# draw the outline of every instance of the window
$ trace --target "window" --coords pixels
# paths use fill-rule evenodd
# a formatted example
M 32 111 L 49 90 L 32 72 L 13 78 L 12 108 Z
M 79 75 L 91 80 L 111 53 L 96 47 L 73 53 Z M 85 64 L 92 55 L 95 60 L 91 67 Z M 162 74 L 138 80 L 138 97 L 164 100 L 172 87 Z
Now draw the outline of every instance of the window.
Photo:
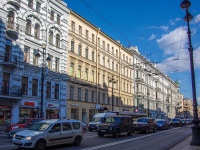
M 33 0 L 28 0 L 28 7 L 32 9 L 33 9 Z
M 53 31 L 50 31 L 49 36 L 49 44 L 53 45 Z
M 88 41 L 88 36 L 89 32 L 87 29 L 85 33 L 85 37 Z
M 34 56 L 38 53 L 38 50 L 34 50 L 33 53 L 33 65 L 37 66 L 38 64 L 38 57 Z
M 86 48 L 85 51 L 85 58 L 88 59 L 88 48 Z
M 39 39 L 40 37 L 40 25 L 36 23 L 35 25 L 34 36 L 34 37 Z
M 98 92 L 98 104 L 100 104 L 100 92 Z
M 27 95 L 28 93 L 28 78 L 26 77 L 22 77 L 22 93 L 23 95 Z
M 95 91 L 92 91 L 91 94 L 91 101 L 94 102 L 95 100 Z
M 66 122 L 64 123 L 62 123 L 63 131 L 73 130 L 72 129 L 71 124 Z
M 54 11 L 51 10 L 50 18 L 53 22 L 54 20 Z
M 103 44 L 102 48 L 105 49 L 105 41 L 103 41 L 102 46 Z
M 82 28 L 83 27 L 79 26 L 79 35 L 82 36 Z
M 81 101 L 81 88 L 78 88 L 78 101 Z
M 81 66 L 79 64 L 78 68 L 77 77 L 80 78 L 81 78 Z
M 88 80 L 88 68 L 86 68 L 85 71 L 85 80 Z
M 80 129 L 80 123 L 78 122 L 73 122 L 72 124 L 74 129 L 77 130 L 75 129 Z
M 110 45 L 108 43 L 107 46 L 107 51 L 109 52 Z
M 71 52 L 75 53 L 74 52 L 74 45 L 75 45 L 74 41 L 71 41 Z
M 57 15 L 57 24 L 60 25 L 60 15 Z
M 71 63 L 70 66 L 70 75 L 73 76 L 74 74 L 74 63 Z
M 78 55 L 81 56 L 82 54 L 82 46 L 80 44 L 78 47 Z
M 40 13 L 41 4 L 38 2 L 36 2 L 36 12 Z
M 109 69 L 110 67 L 110 60 L 107 61 L 108 67 Z
M 105 83 L 105 75 L 103 75 L 103 86 Z
M 116 57 L 118 57 L 118 50 L 116 50 Z
M 98 38 L 98 45 L 100 48 L 100 38 Z
M 30 47 L 25 46 L 24 49 L 24 62 L 30 62 Z
M 61 130 L 61 124 L 60 123 L 56 123 L 52 128 L 53 131 L 56 132 L 60 132 Z
M 105 66 L 105 57 L 103 57 L 103 66 Z
M 94 52 L 92 52 L 92 60 L 94 63 Z
M 37 79 L 33 79 L 32 82 L 32 96 L 37 96 L 38 88 L 38 80 Z
M 112 70 L 114 70 L 114 62 L 112 62 Z
M 105 101 L 106 96 L 105 98 L 105 93 L 103 93 L 103 104 L 105 104 L 106 100 Z
M 110 97 L 108 95 L 107 100 L 108 105 L 110 105 Z
M 114 47 L 112 47 L 112 54 L 114 54 Z
M 88 90 L 85 90 L 85 101 L 88 102 Z
M 31 34 L 31 21 L 28 19 L 27 18 L 26 25 L 26 34 L 32 35 Z
M 72 32 L 75 32 L 75 22 L 72 21 L 71 24 L 71 28 Z
M 51 82 L 47 82 L 47 89 L 46 96 L 47 98 L 51 98 Z
M 55 84 L 55 90 L 54 88 L 55 92 L 54 90 L 55 95 L 55 99 L 59 99 L 59 84 Z
M 48 65 L 48 69 L 52 70 L 52 61 L 52 56 L 48 54 L 48 58 L 49 56 L 51 59 L 50 61 L 47 61 Z
M 94 71 L 92 71 L 92 82 L 94 82 Z
M 55 60 L 55 71 L 58 72 L 59 72 L 59 69 L 60 59 L 56 57 Z
M 116 72 L 118 72 L 118 64 L 116 64 Z
M 95 38 L 95 35 L 93 33 L 92 36 L 92 43 L 94 44 L 95 39 L 94 41 Z
M 74 86 L 70 86 L 70 99 L 73 100 L 74 98 Z
M 11 29 L 15 28 L 14 27 L 14 16 L 15 18 L 14 12 L 10 11 L 9 10 L 8 17 L 8 22 L 7 27 Z
M 5 89 L 2 91 L 4 93 L 2 94 L 9 95 L 9 91 L 10 81 L 10 74 L 9 73 L 5 73 L 4 71 L 3 76 L 3 85 L 1 86 Z
M 60 48 L 60 35 L 58 33 L 56 36 L 56 47 Z

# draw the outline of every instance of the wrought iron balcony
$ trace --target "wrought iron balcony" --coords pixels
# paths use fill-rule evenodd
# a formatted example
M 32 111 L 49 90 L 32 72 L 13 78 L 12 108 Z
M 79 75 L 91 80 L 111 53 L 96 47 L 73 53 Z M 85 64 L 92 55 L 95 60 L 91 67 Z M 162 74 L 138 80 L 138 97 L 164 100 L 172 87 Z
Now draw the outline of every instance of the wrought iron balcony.
M 16 40 L 18 38 L 19 32 L 19 25 L 14 22 L 14 18 L 12 17 L 8 17 L 8 19 L 6 25 L 6 35 L 9 39 L 14 40 Z
M 20 7 L 21 0 L 9 0 L 8 3 L 13 4 L 18 7 Z
M 145 81 L 141 78 L 135 78 L 135 81 L 138 82 L 142 82 Z
M 14 55 L 5 54 L 4 58 L 4 62 L 1 63 L 6 66 L 10 66 L 15 67 L 17 64 L 17 57 L 18 56 Z
M 22 88 L 20 87 L 11 87 L 1 86 L 0 91 L 0 95 L 10 96 L 21 97 L 22 97 Z

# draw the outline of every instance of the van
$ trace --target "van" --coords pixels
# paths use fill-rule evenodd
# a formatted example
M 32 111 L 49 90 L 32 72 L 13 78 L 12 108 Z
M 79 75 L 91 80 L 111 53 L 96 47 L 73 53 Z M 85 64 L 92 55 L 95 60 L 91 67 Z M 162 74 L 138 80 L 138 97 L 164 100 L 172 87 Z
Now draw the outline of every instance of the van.
M 23 131 L 17 132 L 13 137 L 12 142 L 17 146 L 20 148 L 32 148 L 36 150 L 44 150 L 47 148 L 46 147 L 59 145 L 63 144 L 72 143 L 77 146 L 80 145 L 81 142 L 83 138 L 82 125 L 80 121 L 67 119 L 47 119 L 49 120 L 44 120 L 40 122 L 35 124 L 28 129 Z
M 90 131 L 97 130 L 98 126 L 102 124 L 106 119 L 107 117 L 111 116 L 115 116 L 116 114 L 117 113 L 110 112 L 107 112 L 103 113 L 99 113 L 95 114 L 91 122 L 89 122 L 88 127 L 89 132 Z

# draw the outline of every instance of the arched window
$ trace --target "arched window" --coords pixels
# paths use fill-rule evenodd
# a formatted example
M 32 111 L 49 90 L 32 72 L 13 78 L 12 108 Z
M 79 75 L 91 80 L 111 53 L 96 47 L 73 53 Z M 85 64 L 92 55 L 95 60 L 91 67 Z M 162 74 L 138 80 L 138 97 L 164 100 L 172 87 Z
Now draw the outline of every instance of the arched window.
M 26 23 L 26 34 L 30 34 L 29 35 L 31 34 L 31 22 L 28 18 L 27 20 Z
M 8 22 L 7 27 L 13 29 L 14 27 L 14 12 L 10 11 L 9 10 L 8 17 Z
M 53 31 L 50 31 L 49 36 L 49 44 L 53 44 Z
M 34 34 L 35 38 L 38 38 L 39 40 L 40 36 L 40 25 L 36 23 L 35 26 L 35 33 Z
M 56 36 L 56 47 L 60 48 L 60 35 L 58 33 Z

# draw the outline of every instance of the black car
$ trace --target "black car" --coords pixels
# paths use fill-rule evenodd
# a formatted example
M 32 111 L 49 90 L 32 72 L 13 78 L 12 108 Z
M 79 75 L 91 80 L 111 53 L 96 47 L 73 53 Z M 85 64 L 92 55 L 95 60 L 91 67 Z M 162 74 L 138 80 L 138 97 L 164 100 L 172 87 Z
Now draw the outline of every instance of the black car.
M 173 126 L 182 126 L 183 124 L 180 118 L 174 118 L 172 119 L 170 124 Z
M 166 130 L 164 129 L 169 129 L 170 127 L 170 125 L 167 120 L 161 119 L 156 119 L 157 126 L 156 127 L 157 129 Z
M 156 132 L 157 127 L 156 129 L 156 123 L 154 119 L 153 118 L 145 117 L 141 117 L 143 118 L 139 118 L 135 121 L 137 122 L 133 122 L 134 131 L 142 131 L 146 133 L 149 133 L 150 130 L 153 130 L 151 131 Z
M 133 118 L 130 116 L 110 116 L 112 117 L 107 117 L 107 118 L 104 123 L 99 126 L 97 130 L 98 134 L 99 137 L 103 137 L 105 134 L 112 135 L 117 138 L 122 133 L 127 133 L 127 135 L 131 136 L 133 132 L 133 127 L 132 122 Z

